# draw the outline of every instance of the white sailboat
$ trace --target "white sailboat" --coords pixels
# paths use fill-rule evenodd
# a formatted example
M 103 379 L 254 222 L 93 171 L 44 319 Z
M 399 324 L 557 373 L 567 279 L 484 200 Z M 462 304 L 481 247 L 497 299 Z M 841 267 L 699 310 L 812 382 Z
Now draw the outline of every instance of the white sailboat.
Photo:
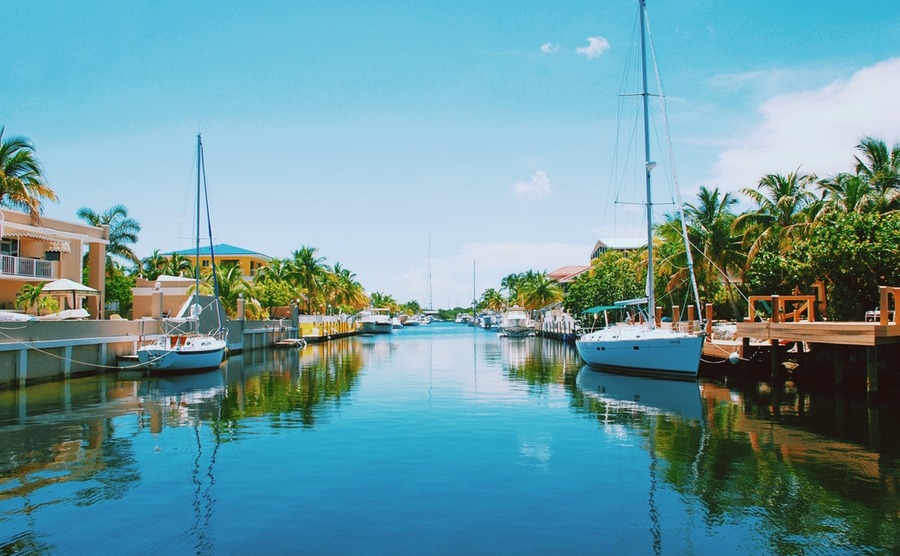
M 655 314 L 653 236 L 651 173 L 656 166 L 650 155 L 649 98 L 647 79 L 647 21 L 645 0 L 639 0 L 642 76 L 642 88 L 644 147 L 644 171 L 645 175 L 648 263 L 647 298 L 618 302 L 617 307 L 635 310 L 636 322 L 614 322 L 599 330 L 586 333 L 576 341 L 577 350 L 584 361 L 592 367 L 636 374 L 666 374 L 676 376 L 693 377 L 697 375 L 704 340 L 703 327 L 698 325 L 695 330 L 680 330 L 676 323 L 657 323 Z M 687 248 L 688 264 L 694 297 L 698 298 L 689 247 Z M 696 314 L 702 314 L 698 305 Z M 680 201 L 676 210 L 681 212 Z M 604 312 L 613 307 L 605 307 Z
M 154 341 L 137 349 L 136 355 L 140 364 L 154 371 L 177 372 L 186 372 L 207 370 L 218 367 L 224 360 L 227 330 L 221 321 L 221 311 L 218 300 L 218 286 L 215 271 L 215 258 L 212 248 L 212 235 L 209 229 L 211 265 L 214 287 L 214 300 L 213 307 L 216 312 L 218 327 L 213 333 L 200 333 L 200 314 L 202 310 L 199 293 L 201 199 L 205 200 L 207 211 L 207 222 L 209 222 L 209 208 L 206 194 L 205 173 L 201 136 L 197 135 L 197 182 L 196 213 L 196 278 L 193 296 L 190 304 L 179 318 L 168 318 L 163 321 L 166 333 L 160 336 Z

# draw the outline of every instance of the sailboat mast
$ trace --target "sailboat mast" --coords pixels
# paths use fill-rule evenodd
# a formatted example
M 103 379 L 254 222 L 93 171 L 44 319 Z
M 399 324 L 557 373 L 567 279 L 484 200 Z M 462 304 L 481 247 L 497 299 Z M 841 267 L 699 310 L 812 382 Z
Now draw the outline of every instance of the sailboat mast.
M 199 305 L 200 271 L 200 240 L 201 200 L 201 182 L 203 160 L 202 153 L 202 143 L 201 136 L 198 132 L 197 139 L 197 190 L 196 205 L 195 262 L 195 281 L 194 304 L 195 306 Z
M 647 227 L 648 272 L 647 277 L 646 290 L 648 301 L 648 323 L 651 327 L 655 326 L 654 266 L 653 247 L 651 171 L 655 168 L 655 162 L 651 161 L 650 148 L 649 121 L 649 97 L 647 81 L 646 28 L 645 0 L 639 0 L 640 10 L 641 52 L 642 74 L 642 86 L 645 164 Z

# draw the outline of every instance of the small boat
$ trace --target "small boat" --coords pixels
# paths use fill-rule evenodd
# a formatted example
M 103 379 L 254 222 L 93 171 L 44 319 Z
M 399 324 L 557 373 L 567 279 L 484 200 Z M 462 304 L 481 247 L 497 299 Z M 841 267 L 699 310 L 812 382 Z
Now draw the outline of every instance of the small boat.
M 360 317 L 357 322 L 360 324 L 360 333 L 365 334 L 387 334 L 392 333 L 394 328 L 389 309 L 383 308 L 374 308 L 360 312 Z
M 612 307 L 596 308 L 603 311 L 605 319 L 609 323 L 607 311 L 614 308 L 631 310 L 631 318 L 627 320 L 615 320 L 604 328 L 584 334 L 576 342 L 578 353 L 588 365 L 597 368 L 637 374 L 655 373 L 679 376 L 693 377 L 697 375 L 705 336 L 702 325 L 683 329 L 675 323 L 668 323 L 664 326 L 657 322 L 655 313 L 653 237 L 651 186 L 651 174 L 656 165 L 650 156 L 649 99 L 647 76 L 646 36 L 648 27 L 645 0 L 639 0 L 639 19 L 641 27 L 641 50 L 644 156 L 643 172 L 645 179 L 647 220 L 648 274 L 645 298 L 618 302 Z M 683 227 L 683 232 L 694 301 L 699 299 L 686 231 Z M 702 314 L 698 301 L 696 314 Z
M 140 364 L 151 371 L 182 372 L 201 371 L 219 367 L 224 359 L 227 344 L 226 339 L 227 331 L 222 322 L 222 311 L 219 303 L 215 270 L 215 257 L 212 251 L 212 242 L 210 238 L 210 251 L 214 288 L 213 307 L 216 312 L 218 323 L 217 329 L 210 333 L 200 333 L 200 314 L 202 310 L 200 303 L 200 253 L 201 193 L 207 192 L 201 136 L 197 135 L 197 181 L 196 212 L 196 278 L 193 297 L 189 306 L 182 307 L 181 317 L 162 319 L 166 332 L 148 344 L 142 346 L 135 351 Z M 208 196 L 205 200 L 208 221 Z
M 532 320 L 526 310 L 517 305 L 507 309 L 504 313 L 500 321 L 500 333 L 505 336 L 510 337 L 524 337 L 533 334 Z

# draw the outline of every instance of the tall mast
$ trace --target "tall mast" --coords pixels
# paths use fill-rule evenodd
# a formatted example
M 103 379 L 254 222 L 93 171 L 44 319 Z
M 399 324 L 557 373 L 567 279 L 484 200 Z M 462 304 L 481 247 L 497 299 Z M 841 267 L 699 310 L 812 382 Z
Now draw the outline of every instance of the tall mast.
M 200 234 L 201 206 L 201 182 L 203 160 L 202 153 L 202 143 L 201 136 L 198 132 L 197 139 L 197 182 L 196 205 L 196 231 L 195 238 L 196 242 L 195 259 L 195 283 L 194 302 L 195 306 L 199 304 L 200 272 Z
M 432 295 L 432 281 L 431 258 L 431 240 L 429 234 L 428 239 L 428 276 L 427 305 L 429 310 L 433 310 L 432 303 L 433 302 Z
M 651 327 L 655 326 L 654 258 L 653 253 L 652 202 L 651 172 L 656 165 L 651 159 L 650 154 L 649 113 L 649 97 L 647 81 L 646 39 L 645 35 L 646 23 L 645 0 L 639 0 L 640 11 L 642 81 L 642 88 L 644 131 L 645 168 L 646 184 L 647 239 L 648 261 L 648 271 L 646 288 L 648 300 L 648 322 Z

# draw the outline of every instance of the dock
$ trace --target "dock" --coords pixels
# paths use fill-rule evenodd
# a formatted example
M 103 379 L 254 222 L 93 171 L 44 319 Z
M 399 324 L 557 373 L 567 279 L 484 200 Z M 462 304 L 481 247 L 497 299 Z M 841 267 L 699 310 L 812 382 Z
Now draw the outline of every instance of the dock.
M 892 317 L 893 311 L 870 311 L 866 321 L 827 321 L 816 319 L 815 303 L 823 303 L 814 296 L 774 296 L 751 296 L 750 314 L 743 322 L 737 323 L 736 335 L 740 337 L 745 347 L 752 340 L 769 343 L 772 375 L 776 374 L 781 365 L 781 360 L 784 350 L 779 348 L 786 343 L 797 343 L 833 345 L 838 353 L 850 347 L 864 347 L 866 354 L 866 371 L 867 393 L 871 396 L 878 392 L 879 347 L 900 344 L 900 327 Z M 894 307 L 900 288 L 880 286 L 880 307 Z M 766 321 L 754 318 L 754 301 L 766 300 L 772 309 L 772 317 Z M 845 361 L 840 357 L 833 357 L 836 384 L 843 383 Z

